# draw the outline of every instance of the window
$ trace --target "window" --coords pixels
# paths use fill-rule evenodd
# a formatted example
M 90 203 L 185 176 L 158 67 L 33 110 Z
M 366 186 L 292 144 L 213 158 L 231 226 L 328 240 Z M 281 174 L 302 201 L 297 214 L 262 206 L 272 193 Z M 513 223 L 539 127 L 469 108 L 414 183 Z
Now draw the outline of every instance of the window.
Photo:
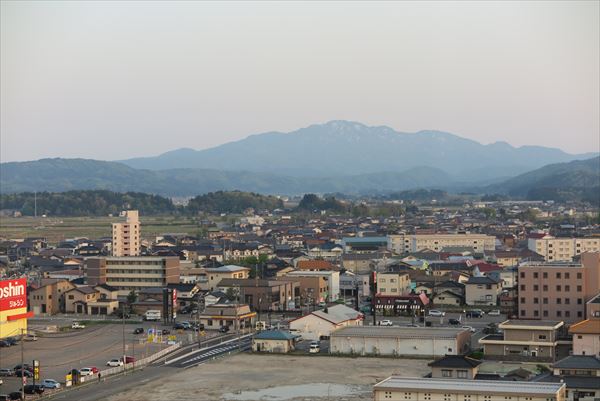
M 545 335 L 540 335 L 542 334 L 538 335 L 538 339 L 543 340 L 547 339 L 547 336 Z
M 582 300 L 583 302 L 582 298 L 578 298 L 577 300 L 577 304 L 580 305 L 583 303 Z
M 534 317 L 539 317 L 539 311 L 538 310 L 534 310 Z
M 557 312 L 556 310 L 556 316 L 558 317 L 562 317 L 562 311 L 558 310 Z
M 525 310 L 520 310 L 520 314 L 521 316 L 525 316 Z
M 565 311 L 565 317 L 570 317 L 570 311 Z
M 548 289 L 548 285 L 543 285 L 543 291 L 546 291 L 547 293 Z
M 577 275 L 577 279 L 582 279 L 582 273 L 578 272 Z
M 520 278 L 525 278 L 525 272 L 521 272 L 520 274 Z
M 556 274 L 556 278 L 559 279 L 563 278 L 561 276 L 561 272 L 557 272 Z
M 569 292 L 570 290 L 570 285 L 565 285 L 565 292 Z
M 570 298 L 565 298 L 564 303 L 568 305 L 569 303 L 570 305 Z
M 578 311 L 577 313 L 577 317 L 580 318 L 582 317 L 582 311 Z
M 539 304 L 539 298 L 535 297 L 533 299 L 533 303 L 535 304 Z
M 582 287 L 581 285 L 577 285 L 577 287 L 576 291 L 578 292 L 582 292 Z
M 533 274 L 533 278 L 536 279 L 540 278 L 539 277 L 539 273 L 538 272 L 534 272 Z
M 547 272 L 543 272 L 543 278 L 546 279 L 548 278 L 548 273 Z
M 569 272 L 565 272 L 565 279 L 570 279 L 570 273 Z
M 556 301 L 557 304 L 561 304 L 562 300 L 561 298 L 557 298 Z
M 465 379 L 468 378 L 468 371 L 466 370 L 457 370 L 457 378 Z
M 559 292 L 560 292 L 562 287 L 560 286 L 562 285 L 556 285 L 556 291 Z
M 545 310 L 543 312 L 543 317 L 548 317 L 548 312 L 549 311 Z
M 539 291 L 539 285 L 535 284 L 533 287 L 534 291 Z
M 442 377 L 452 377 L 452 370 L 446 369 L 442 369 Z
M 525 285 L 521 285 L 520 288 L 521 291 L 525 291 L 526 290 L 526 286 Z

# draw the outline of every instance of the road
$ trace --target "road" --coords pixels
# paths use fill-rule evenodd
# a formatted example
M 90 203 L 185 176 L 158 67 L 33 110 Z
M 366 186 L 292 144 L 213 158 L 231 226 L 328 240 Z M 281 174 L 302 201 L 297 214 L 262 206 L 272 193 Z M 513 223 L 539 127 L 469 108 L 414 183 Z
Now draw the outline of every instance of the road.
M 95 382 L 76 388 L 65 391 L 52 397 L 51 400 L 72 401 L 79 401 L 83 400 L 90 401 L 104 400 L 110 396 L 121 393 L 134 387 L 149 383 L 160 378 L 161 382 L 169 377 L 178 374 L 184 369 L 196 366 L 208 361 L 238 350 L 248 350 L 251 346 L 251 335 L 246 335 L 239 338 L 234 334 L 208 340 L 202 343 L 202 348 L 198 349 L 197 344 L 186 346 L 169 355 L 164 359 L 162 358 L 153 365 L 125 375 L 110 377 L 100 383 Z

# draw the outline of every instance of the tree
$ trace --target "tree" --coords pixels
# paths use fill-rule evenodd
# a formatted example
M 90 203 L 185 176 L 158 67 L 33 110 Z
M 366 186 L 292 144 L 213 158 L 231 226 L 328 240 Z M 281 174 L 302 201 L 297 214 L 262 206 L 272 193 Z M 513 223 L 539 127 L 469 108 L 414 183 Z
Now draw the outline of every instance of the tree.
M 133 310 L 133 304 L 137 301 L 138 297 L 134 290 L 131 290 L 129 294 L 127 296 L 127 303 L 130 314 Z

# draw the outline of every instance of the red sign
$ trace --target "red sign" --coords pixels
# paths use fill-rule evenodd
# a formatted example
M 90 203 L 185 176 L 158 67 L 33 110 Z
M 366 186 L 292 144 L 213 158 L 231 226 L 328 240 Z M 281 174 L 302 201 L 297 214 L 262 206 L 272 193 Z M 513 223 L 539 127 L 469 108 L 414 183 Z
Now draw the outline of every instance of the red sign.
M 20 279 L 0 281 L 0 311 L 4 311 L 22 308 L 27 308 L 27 300 L 26 293 L 27 281 L 25 277 Z
M 172 301 L 174 308 L 177 304 L 177 290 L 175 289 L 173 289 L 172 296 Z

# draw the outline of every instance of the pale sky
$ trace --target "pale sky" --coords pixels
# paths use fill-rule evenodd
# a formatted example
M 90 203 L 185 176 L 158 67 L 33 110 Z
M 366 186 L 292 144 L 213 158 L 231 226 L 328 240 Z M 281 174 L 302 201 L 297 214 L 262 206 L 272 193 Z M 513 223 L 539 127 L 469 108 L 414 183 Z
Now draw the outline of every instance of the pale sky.
M 181 147 L 203 149 L 265 131 L 288 131 L 334 119 L 347 119 L 371 125 L 387 125 L 399 131 L 443 130 L 484 143 L 505 141 L 513 145 L 542 145 L 560 148 L 571 153 L 600 151 L 600 9 L 598 1 L 467 2 L 183 2 L 1 1 L 0 157 L 3 162 L 51 157 L 78 157 L 111 160 L 153 155 Z

